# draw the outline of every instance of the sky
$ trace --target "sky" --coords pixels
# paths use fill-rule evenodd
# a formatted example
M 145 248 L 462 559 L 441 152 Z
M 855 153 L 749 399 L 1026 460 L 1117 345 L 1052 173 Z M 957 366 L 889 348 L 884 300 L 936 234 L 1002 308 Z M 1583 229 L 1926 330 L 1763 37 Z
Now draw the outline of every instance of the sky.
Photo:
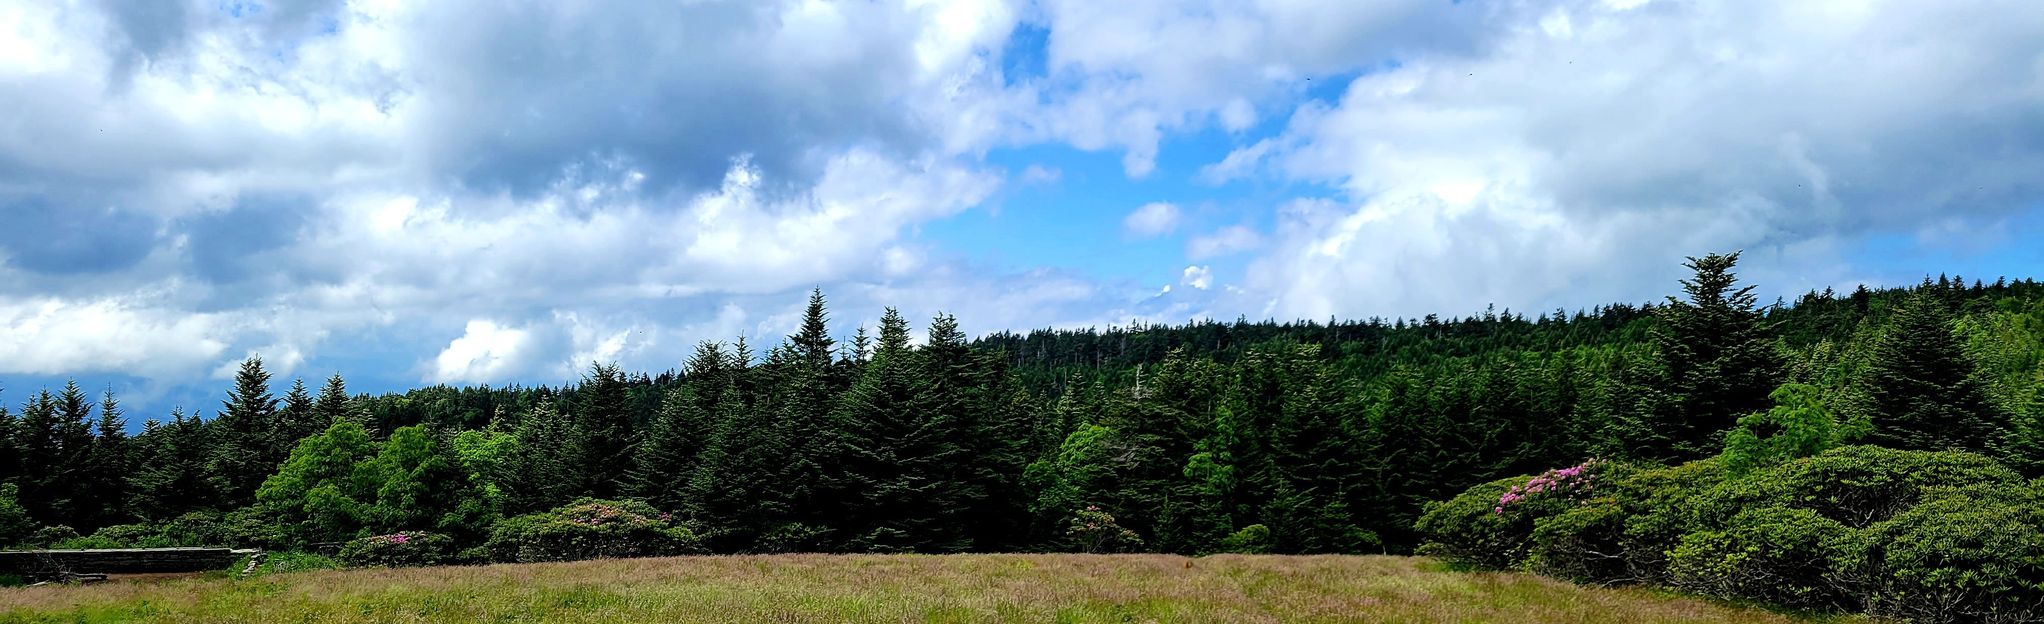
M 438 384 L 562 384 L 600 360 L 647 372 L 676 368 L 699 340 L 775 341 L 792 331 L 809 290 L 824 290 L 841 336 L 896 306 L 915 323 L 950 312 L 969 333 L 1195 320 L 1360 318 L 1564 309 L 1655 300 L 1674 291 L 1684 256 L 1743 249 L 1741 274 L 1770 297 L 1859 284 L 1906 285 L 1933 273 L 2044 278 L 2044 38 L 2044 11 L 2031 0 L 1720 2 L 1673 0 L 1223 0 L 971 0 L 582 2 L 330 0 L 0 1 L 0 404 L 70 380 L 123 395 L 132 420 L 161 417 L 173 406 L 213 411 L 238 361 L 259 354 L 282 384 L 341 372 L 359 392 Z

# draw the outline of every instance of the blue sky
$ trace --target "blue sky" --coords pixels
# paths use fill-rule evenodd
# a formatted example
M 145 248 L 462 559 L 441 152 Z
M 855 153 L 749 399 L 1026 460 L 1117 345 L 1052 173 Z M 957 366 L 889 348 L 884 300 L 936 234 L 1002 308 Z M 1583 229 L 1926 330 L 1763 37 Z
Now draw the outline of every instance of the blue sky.
M 594 360 L 654 371 L 676 366 L 697 341 L 785 336 L 809 288 L 825 289 L 843 335 L 895 305 L 913 320 L 949 311 L 971 332 L 1197 319 L 1366 317 L 1566 308 L 1655 299 L 1673 290 L 1683 256 L 1743 248 L 1743 273 L 1770 295 L 1916 281 L 1926 274 L 2038 276 L 2044 251 L 2044 13 L 2017 1 L 1830 0 L 1732 4 L 1680 0 L 1097 2 L 1074 0 L 956 0 L 640 3 L 596 9 L 565 3 L 196 0 L 0 5 L 0 100 L 12 105 L 0 135 L 0 404 L 70 379 L 127 396 L 132 420 L 215 407 L 235 362 L 258 353 L 287 381 L 342 372 L 358 391 L 385 391 L 436 383 L 565 383 Z

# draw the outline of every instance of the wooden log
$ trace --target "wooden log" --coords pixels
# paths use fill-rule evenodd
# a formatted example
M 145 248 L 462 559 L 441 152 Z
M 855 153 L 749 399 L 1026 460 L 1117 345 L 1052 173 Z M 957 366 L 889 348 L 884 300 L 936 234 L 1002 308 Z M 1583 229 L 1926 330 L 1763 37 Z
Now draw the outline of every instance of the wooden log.
M 233 563 L 237 556 L 231 548 L 158 548 L 154 549 L 105 549 L 0 551 L 0 572 L 36 576 L 72 573 L 76 574 L 193 572 L 225 569 Z

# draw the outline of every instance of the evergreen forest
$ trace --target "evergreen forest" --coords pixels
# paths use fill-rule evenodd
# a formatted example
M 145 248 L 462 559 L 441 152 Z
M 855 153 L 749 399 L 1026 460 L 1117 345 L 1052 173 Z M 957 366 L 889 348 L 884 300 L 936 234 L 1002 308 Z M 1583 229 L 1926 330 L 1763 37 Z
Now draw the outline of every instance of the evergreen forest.
M 344 545 L 365 560 L 430 543 L 444 562 L 672 553 L 913 552 L 1424 553 L 1476 567 L 1529 569 L 1592 583 L 1650 582 L 1741 598 L 1781 576 L 1710 575 L 1726 558 L 1669 563 L 1671 551 L 1737 549 L 1783 524 L 1830 522 L 1866 531 L 1938 497 L 1917 493 L 1846 519 L 1787 504 L 1868 479 L 1805 466 L 1820 459 L 1938 467 L 1877 472 L 1904 481 L 1935 472 L 1955 487 L 2004 482 L 2028 494 L 1974 492 L 2044 516 L 2044 419 L 2044 282 L 1935 275 L 1911 287 L 1812 292 L 1790 300 L 1762 301 L 1737 277 L 1735 253 L 1698 256 L 1664 301 L 1538 312 L 1486 310 L 1469 316 L 1291 322 L 1244 321 L 966 335 L 950 315 L 914 322 L 891 310 L 851 336 L 836 335 L 824 292 L 812 293 L 799 329 L 782 341 L 705 342 L 671 371 L 634 372 L 595 362 L 578 382 L 558 387 L 435 386 L 382 395 L 350 393 L 344 378 L 276 380 L 259 359 L 246 360 L 216 408 L 131 415 L 110 390 L 9 387 L 0 414 L 0 543 L 32 547 L 227 545 L 289 550 Z M 1794 469 L 1766 481 L 1804 484 L 1794 491 L 1720 493 L 1714 510 L 1692 510 L 1631 557 L 1578 544 L 1606 561 L 1554 544 L 1594 542 L 1594 531 L 1545 521 L 1562 515 L 1625 535 L 1635 518 L 1615 510 L 1679 490 L 1642 486 L 1595 519 L 1577 509 L 1609 493 L 1590 483 L 1686 482 L 1685 501 L 1744 475 Z M 1835 588 L 1838 572 L 1810 572 L 1807 592 L 1757 599 L 1796 606 L 1877 610 L 1880 591 Z M 632 520 L 600 546 L 548 537 L 553 524 L 605 525 Z M 2044 553 L 2014 583 L 2044 593 Z

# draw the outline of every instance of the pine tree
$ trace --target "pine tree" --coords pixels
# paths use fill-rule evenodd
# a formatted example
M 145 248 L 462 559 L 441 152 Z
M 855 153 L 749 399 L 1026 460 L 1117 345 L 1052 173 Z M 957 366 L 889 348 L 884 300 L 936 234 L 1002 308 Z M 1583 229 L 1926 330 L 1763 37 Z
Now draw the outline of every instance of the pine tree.
M 1876 347 L 1864 381 L 1872 406 L 1873 442 L 1894 448 L 1929 450 L 1967 450 L 1984 453 L 2001 440 L 1996 439 L 2006 422 L 1989 399 L 1986 388 L 1976 374 L 1975 366 L 1952 327 L 1952 320 L 1941 297 L 1919 291 L 1898 310 Z
M 313 420 L 322 430 L 338 422 L 351 421 L 363 424 L 367 431 L 367 419 L 354 408 L 342 377 L 339 373 L 334 373 L 326 382 L 312 405 Z
M 280 463 L 296 446 L 298 441 L 326 430 L 328 423 L 323 423 L 315 408 L 315 402 L 302 379 L 294 379 L 293 384 L 283 400 L 282 407 L 277 414 L 271 438 L 272 448 L 268 456 L 279 458 Z
M 77 528 L 82 532 L 127 521 L 130 517 L 128 506 L 128 479 L 134 468 L 132 451 L 122 411 L 112 390 L 108 389 L 103 394 L 88 462 L 90 471 L 85 480 L 82 493 L 88 501 L 84 504 L 86 516 Z
M 1692 459 L 1715 453 L 1721 446 L 1720 436 L 1742 416 L 1769 408 L 1768 394 L 1782 382 L 1785 364 L 1772 342 L 1751 285 L 1739 287 L 1733 269 L 1740 255 L 1736 253 L 1690 258 L 1686 265 L 1695 275 L 1681 283 L 1687 299 L 1670 298 L 1661 310 L 1653 336 L 1666 377 L 1666 407 L 1651 414 L 1654 420 L 1646 424 L 1663 443 L 1634 447 L 1634 454 L 1651 459 Z
M 707 418 L 694 387 L 690 384 L 667 392 L 653 420 L 635 452 L 633 469 L 629 476 L 631 494 L 662 510 L 678 509 L 683 502 L 687 481 L 693 474 L 697 457 L 708 436 Z
M 135 440 L 140 454 L 137 469 L 129 481 L 134 494 L 132 509 L 143 518 L 154 520 L 173 518 L 190 511 L 212 507 L 219 498 L 207 473 L 213 454 L 209 427 L 196 416 L 187 417 L 181 409 L 173 411 L 171 420 L 160 424 L 152 420 L 145 424 L 144 432 Z
M 270 374 L 265 370 L 260 357 L 250 357 L 242 363 L 221 412 L 210 425 L 215 443 L 209 469 L 216 490 L 225 505 L 239 507 L 253 501 L 255 491 L 284 459 L 275 455 L 278 446 L 273 444 L 278 400 L 271 395 L 269 387 Z
M 0 484 L 12 484 L 21 474 L 21 448 L 16 442 L 20 430 L 18 418 L 12 414 L 4 404 L 0 404 Z
M 627 470 L 631 465 L 634 443 L 628 382 L 620 369 L 612 364 L 595 364 L 576 392 L 574 431 L 572 439 L 577 449 L 577 467 L 582 474 L 578 480 L 585 494 L 601 498 L 615 498 L 626 485 Z
M 769 364 L 756 369 L 742 369 L 732 376 L 712 412 L 713 432 L 688 483 L 684 510 L 695 524 L 704 528 L 702 537 L 713 550 L 725 552 L 766 550 L 776 545 L 765 541 L 788 525 L 791 515 L 789 490 L 800 486 L 782 479 L 791 450 L 778 418 L 774 379 L 749 379 L 786 367 L 785 349 L 776 349 L 769 355 Z M 750 408 L 741 399 L 741 383 L 768 393 Z M 741 339 L 736 350 L 746 356 L 734 356 L 734 362 L 749 362 L 749 353 Z
M 88 481 L 91 474 L 92 428 L 92 404 L 74 382 L 68 382 L 61 394 L 53 395 L 46 390 L 39 392 L 24 408 L 19 430 L 23 474 L 20 479 L 20 504 L 42 524 L 76 527 L 91 521 L 93 500 L 88 493 L 81 491 L 80 484 Z
M 497 482 L 503 491 L 506 513 L 517 514 L 549 509 L 571 500 L 582 492 L 580 477 L 583 464 L 579 445 L 562 443 L 573 439 L 576 427 L 548 401 L 543 400 L 520 420 L 512 435 L 516 441 L 503 465 L 506 471 Z

